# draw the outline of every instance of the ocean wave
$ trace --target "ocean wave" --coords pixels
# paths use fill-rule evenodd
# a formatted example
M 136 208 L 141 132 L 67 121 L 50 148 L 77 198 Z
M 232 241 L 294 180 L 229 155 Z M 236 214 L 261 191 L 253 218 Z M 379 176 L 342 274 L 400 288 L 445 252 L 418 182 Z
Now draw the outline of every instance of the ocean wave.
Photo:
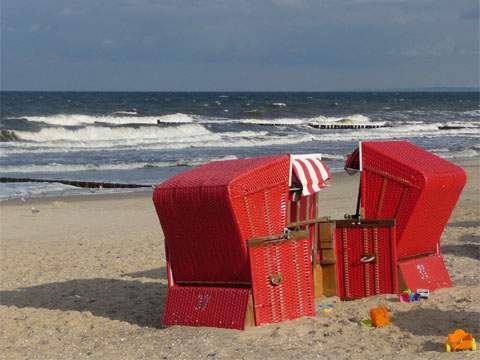
M 435 123 L 433 124 L 423 124 L 394 127 L 385 127 L 374 129 L 361 129 L 350 131 L 323 131 L 320 135 L 319 133 L 313 135 L 315 141 L 328 142 L 349 141 L 372 140 L 402 139 L 415 138 L 455 137 L 462 136 L 473 138 L 480 138 L 480 132 L 478 128 L 467 128 L 455 129 L 439 130 L 440 123 Z
M 324 131 L 320 132 L 296 131 L 278 133 L 263 131 L 246 131 L 214 132 L 199 124 L 187 124 L 165 127 L 141 127 L 137 128 L 123 127 L 112 128 L 89 126 L 79 129 L 53 128 L 45 128 L 38 132 L 19 131 L 14 133 L 23 141 L 0 143 L 0 148 L 6 152 L 24 151 L 28 149 L 32 151 L 49 151 L 45 148 L 53 148 L 59 151 L 72 151 L 80 149 L 126 149 L 134 147 L 144 149 L 180 149 L 184 148 L 269 146 L 274 145 L 287 145 L 312 141 L 326 142 L 418 137 L 448 137 L 465 136 L 471 138 L 480 138 L 480 132 L 478 128 L 467 128 L 439 130 L 440 123 L 420 124 L 396 127 L 387 127 L 375 129 L 341 130 Z
M 276 126 L 299 125 L 303 125 L 307 123 L 308 119 L 290 118 L 279 118 L 275 119 L 250 119 L 232 120 L 229 122 L 248 125 L 264 125 Z
M 176 113 L 174 114 L 165 115 L 157 117 L 156 116 L 157 122 L 158 123 L 191 123 L 195 121 L 195 117 L 186 114 L 180 113 Z
M 47 194 L 62 194 L 64 191 L 69 193 L 78 191 L 79 192 L 87 192 L 87 189 L 80 189 L 72 186 L 56 183 L 41 183 L 24 182 L 20 183 L 2 183 L 2 189 L 0 192 L 0 202 L 8 199 L 21 198 L 25 200 L 31 197 L 35 197 L 40 196 Z
M 195 124 L 187 124 L 183 125 L 170 127 L 142 127 L 138 128 L 120 127 L 113 127 L 115 128 L 89 126 L 78 129 L 70 129 L 59 127 L 44 128 L 37 132 L 21 131 L 16 131 L 15 134 L 20 140 L 24 140 L 38 142 L 82 142 L 109 141 L 135 140 L 139 142 L 152 140 L 156 141 L 175 142 L 183 141 L 193 137 L 198 138 L 205 137 L 215 137 L 219 139 L 219 136 L 211 132 L 201 125 Z
M 144 190 L 146 188 L 120 189 L 93 189 L 81 188 L 69 185 L 57 183 L 20 182 L 22 183 L 3 183 L 0 193 L 0 201 L 4 201 L 10 199 L 22 199 L 27 202 L 29 198 L 44 197 L 70 195 L 93 195 L 98 193 L 107 194 L 105 193 L 131 192 Z
M 15 135 L 22 141 L 3 143 L 1 147 L 9 151 L 13 148 L 19 148 L 23 150 L 30 148 L 32 151 L 39 148 L 57 148 L 63 151 L 70 151 L 76 149 L 129 148 L 133 147 L 147 149 L 180 149 L 190 147 L 239 147 L 276 145 L 298 143 L 312 140 L 312 135 L 305 133 L 294 133 L 286 135 L 273 135 L 266 131 L 246 131 L 214 132 L 199 124 L 183 124 L 183 125 L 164 127 L 141 127 L 137 128 L 125 127 L 116 127 L 112 128 L 91 126 L 78 129 L 71 129 L 59 127 L 44 128 L 37 132 L 21 131 L 16 131 Z
M 149 125 L 164 124 L 162 125 L 191 123 L 204 124 L 209 124 L 213 123 L 218 124 L 230 124 L 235 123 L 247 125 L 269 125 L 273 126 L 306 125 L 353 124 L 363 124 L 370 123 L 381 126 L 386 124 L 380 121 L 374 122 L 367 116 L 360 114 L 345 115 L 340 117 L 318 116 L 310 118 L 298 118 L 248 119 L 242 119 L 215 117 L 208 117 L 197 115 L 190 115 L 182 113 L 178 113 L 155 116 L 138 116 L 137 111 L 119 111 L 108 115 L 102 116 L 97 116 L 81 114 L 62 114 L 43 116 L 23 116 L 21 118 L 31 122 L 47 124 L 53 126 L 61 126 L 65 127 L 74 126 L 82 126 L 98 124 L 125 125 Z M 260 111 L 255 109 L 245 113 L 255 113 Z
M 323 160 L 338 160 L 342 161 L 345 160 L 345 155 L 338 155 L 325 153 L 321 153 L 321 156 Z
M 372 123 L 371 119 L 367 116 L 360 114 L 352 114 L 354 115 L 349 115 L 342 117 L 332 117 L 320 116 L 310 119 L 309 122 L 315 124 L 327 124 L 325 125 L 337 123 L 346 124 L 361 124 Z
M 441 125 L 443 125 L 449 127 L 469 128 L 479 128 L 480 130 L 480 121 L 451 121 Z
M 480 138 L 480 128 L 476 121 L 466 121 L 426 123 L 416 121 L 404 122 L 374 129 L 343 129 L 315 130 L 311 128 L 312 124 L 338 124 L 381 125 L 382 123 L 360 114 L 341 117 L 319 117 L 302 119 L 296 118 L 282 118 L 270 120 L 258 119 L 224 120 L 229 124 L 258 125 L 293 126 L 295 128 L 279 129 L 267 129 L 270 131 L 260 131 L 247 127 L 243 130 L 237 127 L 239 131 L 232 131 L 236 127 L 226 126 L 220 127 L 202 123 L 197 119 L 193 122 L 182 122 L 181 117 L 179 122 L 174 124 L 165 123 L 161 126 L 118 126 L 112 127 L 89 125 L 79 128 L 73 128 L 54 126 L 41 128 L 40 131 L 11 130 L 0 145 L 1 153 L 16 153 L 32 151 L 45 152 L 53 151 L 66 152 L 82 149 L 128 149 L 132 148 L 153 149 L 176 149 L 202 147 L 237 147 L 287 145 L 312 141 L 326 142 L 418 137 L 447 137 L 464 136 L 472 138 Z M 189 121 L 194 118 L 185 115 Z M 168 117 L 163 121 L 169 121 Z
M 137 113 L 136 109 L 131 110 L 133 111 L 116 111 L 112 113 L 112 115 L 117 116 L 121 115 L 134 116 L 138 115 L 138 111 Z
M 26 173 L 65 172 L 90 171 L 126 170 L 163 168 L 176 167 L 187 167 L 196 166 L 213 161 L 221 161 L 237 159 L 237 157 L 233 155 L 227 155 L 229 156 L 207 158 L 203 157 L 190 159 L 179 159 L 175 161 L 145 162 L 118 163 L 102 164 L 94 164 L 90 163 L 86 164 L 68 164 L 52 163 L 40 165 L 38 164 L 20 165 L 0 166 L 0 172 L 5 173 Z
M 254 125 L 264 125 L 279 126 L 298 125 L 314 126 L 323 125 L 332 125 L 336 124 L 341 125 L 367 125 L 386 126 L 386 121 L 373 121 L 367 116 L 360 114 L 353 114 L 340 117 L 319 116 L 311 118 L 286 118 L 264 119 L 251 119 L 231 120 L 229 121 L 241 124 Z
M 479 155 L 479 151 L 473 148 L 468 148 L 470 149 L 466 149 L 451 151 L 453 150 L 443 151 L 438 151 L 432 150 L 432 152 L 441 157 L 446 159 L 461 158 L 469 158 L 476 157 Z
M 189 167 L 198 166 L 213 161 L 221 161 L 237 159 L 239 157 L 232 155 L 220 157 L 202 157 L 190 159 L 182 158 L 172 161 L 144 162 L 127 162 L 100 164 L 87 163 L 85 164 L 65 164 L 59 163 L 37 164 L 0 166 L 0 170 L 3 174 L 24 173 L 58 173 L 88 171 L 104 171 L 148 169 L 153 169 L 179 167 Z M 479 156 L 479 150 L 474 148 L 455 150 L 451 150 L 447 148 L 441 148 L 439 149 L 432 149 L 431 151 L 441 157 L 446 159 L 461 158 L 470 158 Z M 338 161 L 343 161 L 345 157 L 339 154 L 334 154 L 322 153 L 323 160 Z
M 476 109 L 477 110 L 466 111 L 462 113 L 469 116 L 471 116 L 480 117 L 480 109 Z
M 23 116 L 22 118 L 32 122 L 43 123 L 50 125 L 61 126 L 76 126 L 89 125 L 97 123 L 103 123 L 115 125 L 138 124 L 154 124 L 167 122 L 168 123 L 190 123 L 194 122 L 194 117 L 181 113 L 170 114 L 158 116 L 135 116 L 139 114 L 135 112 L 131 112 L 120 111 L 104 116 L 99 116 L 80 114 L 60 114 L 44 116 Z

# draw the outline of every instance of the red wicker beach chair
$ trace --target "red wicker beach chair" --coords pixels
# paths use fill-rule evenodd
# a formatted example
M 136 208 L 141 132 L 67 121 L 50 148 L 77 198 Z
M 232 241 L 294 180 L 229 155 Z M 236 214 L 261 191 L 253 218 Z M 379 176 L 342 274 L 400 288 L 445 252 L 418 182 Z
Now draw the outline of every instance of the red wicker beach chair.
M 400 276 L 400 286 L 409 289 L 426 288 L 432 290 L 443 287 L 450 287 L 451 283 L 440 252 L 440 237 L 466 182 L 465 172 L 459 167 L 407 141 L 386 141 L 382 142 L 361 142 L 358 149 L 351 154 L 345 164 L 347 171 L 361 170 L 360 201 L 360 213 L 364 219 L 377 219 L 394 218 L 396 223 L 396 237 Z
M 291 210 L 289 186 L 292 181 L 290 155 L 213 162 L 176 175 L 156 188 L 153 199 L 165 236 L 167 267 L 169 286 L 163 321 L 165 325 L 209 326 L 242 329 L 247 325 L 277 322 L 315 314 L 312 274 L 312 239 L 305 226 L 298 225 L 293 229 L 288 229 Z M 311 186 L 318 170 L 310 164 L 311 176 L 304 179 Z M 323 182 L 322 177 L 314 185 L 316 191 Z M 306 211 L 302 218 L 308 218 Z

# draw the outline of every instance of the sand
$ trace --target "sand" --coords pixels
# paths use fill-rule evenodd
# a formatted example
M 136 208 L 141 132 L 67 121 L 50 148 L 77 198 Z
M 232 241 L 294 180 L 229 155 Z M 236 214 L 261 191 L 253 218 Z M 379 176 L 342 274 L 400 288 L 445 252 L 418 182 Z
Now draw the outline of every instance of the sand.
M 468 183 L 442 237 L 442 250 L 455 287 L 434 292 L 429 300 L 410 304 L 400 303 L 394 295 L 375 297 L 341 303 L 338 298 L 323 298 L 318 303 L 331 303 L 335 306 L 331 313 L 318 312 L 317 316 L 240 331 L 210 328 L 172 327 L 163 329 L 160 324 L 167 286 L 163 238 L 149 193 L 102 195 L 8 201 L 0 204 L 1 233 L 0 342 L 0 359 L 10 359 L 290 359 L 449 359 L 480 358 L 480 352 L 444 354 L 444 344 L 447 334 L 459 327 L 473 333 L 480 341 L 480 271 L 479 160 L 459 162 L 469 174 Z M 336 218 L 354 212 L 357 178 L 343 174 L 335 177 L 331 187 L 322 192 L 322 210 Z M 359 321 L 368 317 L 368 308 L 381 304 L 387 306 L 392 315 L 392 326 L 375 329 L 359 325 Z

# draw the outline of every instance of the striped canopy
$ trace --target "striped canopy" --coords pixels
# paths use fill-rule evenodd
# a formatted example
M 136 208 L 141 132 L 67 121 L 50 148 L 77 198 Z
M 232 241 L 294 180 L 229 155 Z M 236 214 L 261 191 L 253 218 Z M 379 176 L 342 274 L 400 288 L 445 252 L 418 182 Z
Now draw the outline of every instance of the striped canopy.
M 296 178 L 302 185 L 302 195 L 307 196 L 317 192 L 326 185 L 327 180 L 331 179 L 331 174 L 329 169 L 321 159 L 321 154 L 306 154 L 304 155 L 291 155 L 291 174 L 294 174 Z

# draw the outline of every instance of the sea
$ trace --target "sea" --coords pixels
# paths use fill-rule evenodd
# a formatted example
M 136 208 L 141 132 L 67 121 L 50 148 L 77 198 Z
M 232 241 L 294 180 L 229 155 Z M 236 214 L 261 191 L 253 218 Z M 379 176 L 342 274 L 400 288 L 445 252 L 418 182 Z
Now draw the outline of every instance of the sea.
M 58 183 L 53 180 L 84 181 L 131 184 L 154 186 L 177 173 L 206 162 L 285 153 L 320 153 L 333 172 L 343 171 L 344 156 L 355 149 L 360 140 L 378 140 L 406 139 L 446 159 L 453 159 L 478 157 L 480 149 L 480 101 L 479 92 L 183 92 L 20 92 L 2 91 L 0 95 L 0 177 L 52 180 L 45 183 L 27 182 L 0 182 L 0 200 L 22 198 L 84 194 L 97 194 L 122 191 L 137 191 L 133 189 L 86 189 Z

